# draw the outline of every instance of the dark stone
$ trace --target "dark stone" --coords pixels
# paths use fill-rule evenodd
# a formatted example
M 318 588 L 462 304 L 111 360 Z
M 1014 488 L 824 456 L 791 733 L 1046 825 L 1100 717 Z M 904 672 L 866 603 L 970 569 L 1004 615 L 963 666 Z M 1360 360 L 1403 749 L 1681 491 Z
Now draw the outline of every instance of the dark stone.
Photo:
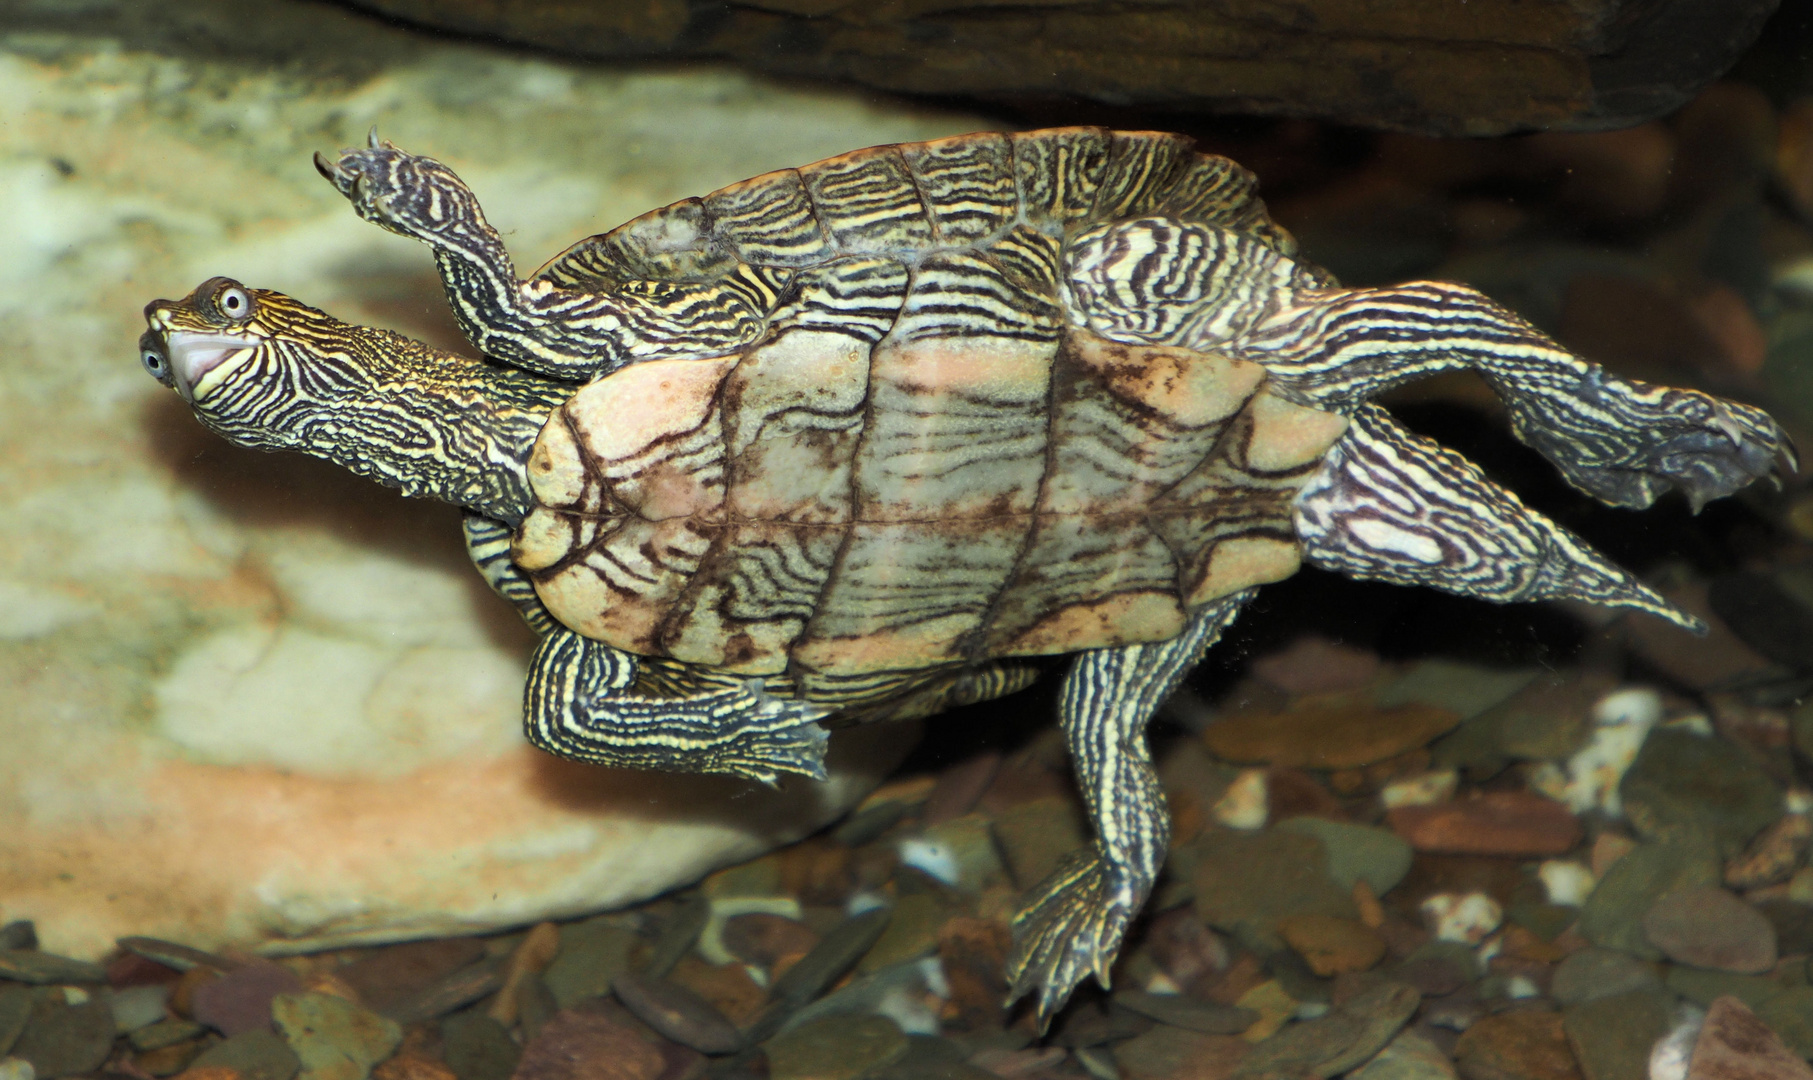
M 108 1058 L 115 1035 L 115 1024 L 106 1000 L 96 994 L 77 1004 L 71 1003 L 61 987 L 35 991 L 29 1018 L 10 1051 L 11 1055 L 29 1062 L 40 1080 L 92 1072 Z
M 1626 814 L 1637 831 L 1648 839 L 1676 838 L 1690 831 L 1708 830 L 1717 842 L 1721 859 L 1738 855 L 1753 836 L 1778 819 L 1782 811 L 1782 791 L 1743 746 L 1723 739 L 1704 737 L 1683 731 L 1665 730 L 1652 732 L 1622 781 L 1620 789 Z
M 612 986 L 619 1001 L 634 1015 L 658 1033 L 676 1042 L 705 1054 L 729 1054 L 739 1049 L 743 1041 L 741 1033 L 720 1011 L 693 991 L 671 981 L 626 974 L 618 977 Z
M 1582 907 L 1579 928 L 1582 935 L 1595 944 L 1648 960 L 1661 960 L 1663 953 L 1646 937 L 1641 920 L 1659 897 L 1677 888 L 1718 884 L 1723 864 L 1709 839 L 1689 837 L 1679 842 L 1641 844 L 1613 864 Z
M 101 983 L 106 982 L 106 971 L 101 965 L 28 949 L 0 950 L 0 979 L 35 984 L 78 984 Z
M 1813 673 L 1813 612 L 1785 590 L 1769 574 L 1753 571 L 1739 571 L 1718 576 L 1709 584 L 1708 599 L 1711 607 L 1737 636 L 1758 653 L 1803 675 Z
M 242 1032 L 215 1045 L 190 1062 L 190 1068 L 221 1067 L 233 1069 L 244 1080 L 291 1080 L 301 1068 L 300 1059 L 284 1039 L 273 1030 L 267 1028 Z
M 475 938 L 447 938 L 404 943 L 381 948 L 336 971 L 335 976 L 356 991 L 362 1004 L 379 1012 L 386 1012 L 438 982 L 486 957 L 485 943 Z
M 0 984 L 0 1057 L 5 1057 L 24 1028 L 32 1012 L 33 992 L 25 986 Z
M 195 1019 L 230 1037 L 239 1033 L 270 1026 L 272 999 L 279 994 L 300 992 L 304 988 L 301 979 L 288 969 L 268 961 L 257 961 L 196 987 L 191 995 L 191 1012 Z
M 0 950 L 29 950 L 38 948 L 38 940 L 34 923 L 29 920 L 16 920 L 0 926 Z
M 1675 997 L 1659 986 L 1595 998 L 1572 1006 L 1563 1012 L 1565 1030 L 1585 1080 L 1648 1080 L 1650 1052 L 1655 1043 L 1669 1032 L 1675 1008 Z
M 509 1080 L 515 1070 L 522 1052 L 503 1025 L 477 1011 L 469 1011 L 448 1017 L 440 1023 L 444 1061 L 460 1080 Z
M 1259 1019 L 1259 1014 L 1253 1010 L 1196 999 L 1176 994 L 1162 995 L 1136 991 L 1118 991 L 1113 996 L 1113 1004 L 1167 1025 L 1208 1034 L 1236 1035 L 1246 1030 Z

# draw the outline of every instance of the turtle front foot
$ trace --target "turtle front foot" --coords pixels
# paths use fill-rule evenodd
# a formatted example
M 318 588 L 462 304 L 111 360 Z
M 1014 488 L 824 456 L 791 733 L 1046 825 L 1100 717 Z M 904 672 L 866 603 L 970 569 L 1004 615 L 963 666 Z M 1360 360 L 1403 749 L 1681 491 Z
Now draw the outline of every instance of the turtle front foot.
M 1090 973 L 1104 989 L 1109 987 L 1109 973 L 1137 903 L 1119 886 L 1096 848 L 1073 852 L 1059 869 L 1034 889 L 1029 903 L 1012 919 L 1014 945 L 1006 969 L 1011 986 L 1009 1002 L 1033 993 L 1041 1032 L 1072 991 Z
M 411 154 L 378 137 L 373 127 L 366 147 L 344 150 L 335 161 L 318 152 L 315 156 L 316 169 L 344 195 L 362 218 L 395 233 L 430 242 L 442 241 L 460 234 L 489 232 L 473 194 L 450 168 L 432 159 Z
M 1681 489 L 1696 512 L 1709 501 L 1729 495 L 1757 479 L 1774 474 L 1779 460 L 1796 469 L 1795 449 L 1773 419 L 1761 410 L 1696 391 L 1643 384 L 1604 373 L 1580 394 L 1578 406 L 1567 415 L 1552 415 L 1548 408 L 1513 409 L 1519 436 L 1554 461 L 1572 484 L 1608 504 L 1629 508 L 1645 508 L 1671 487 Z M 1537 406 L 1540 398 L 1519 403 Z

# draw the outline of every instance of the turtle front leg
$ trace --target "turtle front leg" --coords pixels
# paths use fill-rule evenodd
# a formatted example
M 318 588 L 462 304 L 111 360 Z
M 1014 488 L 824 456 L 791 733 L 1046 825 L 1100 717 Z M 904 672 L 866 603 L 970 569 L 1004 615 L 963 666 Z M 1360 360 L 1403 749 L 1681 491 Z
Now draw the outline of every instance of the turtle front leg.
M 1061 688 L 1061 723 L 1096 836 L 1093 846 L 1073 854 L 1056 872 L 1032 890 L 1029 900 L 1013 920 L 1014 946 L 1007 965 L 1013 1000 L 1034 991 L 1041 1029 L 1082 979 L 1093 973 L 1104 988 L 1128 925 L 1149 895 L 1165 856 L 1169 837 L 1168 812 L 1146 743 L 1145 729 L 1153 714 L 1254 593 L 1249 590 L 1226 597 L 1196 614 L 1180 636 L 1170 640 L 1079 653 Z
M 1265 365 L 1285 389 L 1308 403 L 1345 412 L 1397 385 L 1453 368 L 1475 369 L 1507 403 L 1516 436 L 1548 457 L 1574 486 L 1611 505 L 1642 509 L 1671 487 L 1681 489 L 1696 509 L 1771 472 L 1779 455 L 1793 464 L 1793 449 L 1775 422 L 1764 411 L 1692 390 L 1656 386 L 1618 376 L 1565 350 L 1532 326 L 1474 289 L 1451 283 L 1423 282 L 1381 289 L 1304 291 L 1233 344 L 1238 355 Z

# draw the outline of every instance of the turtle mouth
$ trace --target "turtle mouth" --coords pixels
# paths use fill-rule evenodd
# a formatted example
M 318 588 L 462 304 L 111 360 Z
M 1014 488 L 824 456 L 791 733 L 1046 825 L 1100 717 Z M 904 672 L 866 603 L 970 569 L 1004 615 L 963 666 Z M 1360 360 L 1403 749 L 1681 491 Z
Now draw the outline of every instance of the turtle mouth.
M 241 335 L 209 334 L 174 330 L 166 332 L 165 341 L 174 386 L 185 400 L 193 402 L 203 395 L 212 383 L 219 380 L 208 378 L 227 365 L 227 361 L 239 359 L 257 347 L 258 341 Z

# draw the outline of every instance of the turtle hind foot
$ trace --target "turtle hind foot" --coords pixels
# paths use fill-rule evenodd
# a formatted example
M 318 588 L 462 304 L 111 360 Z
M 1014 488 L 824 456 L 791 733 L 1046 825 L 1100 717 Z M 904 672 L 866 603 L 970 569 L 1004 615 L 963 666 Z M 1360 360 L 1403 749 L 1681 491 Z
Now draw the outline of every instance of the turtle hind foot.
M 1797 469 L 1795 447 L 1773 419 L 1760 409 L 1696 391 L 1640 384 L 1605 373 L 1581 397 L 1581 407 L 1558 412 L 1550 402 L 1525 401 L 1532 408 L 1513 410 L 1519 437 L 1554 461 L 1569 483 L 1607 504 L 1634 509 L 1646 508 L 1670 488 L 1680 488 L 1696 513 L 1708 502 L 1734 493 L 1757 479 L 1774 475 L 1780 462 Z
M 1127 928 L 1131 905 L 1121 902 L 1101 855 L 1093 848 L 1072 853 L 1062 865 L 1034 889 L 1029 900 L 1012 921 L 1014 944 L 1006 967 L 1010 986 L 1009 1003 L 1033 994 L 1039 1030 L 1043 1031 L 1077 985 L 1091 973 L 1105 990 L 1109 987 L 1109 971 Z

